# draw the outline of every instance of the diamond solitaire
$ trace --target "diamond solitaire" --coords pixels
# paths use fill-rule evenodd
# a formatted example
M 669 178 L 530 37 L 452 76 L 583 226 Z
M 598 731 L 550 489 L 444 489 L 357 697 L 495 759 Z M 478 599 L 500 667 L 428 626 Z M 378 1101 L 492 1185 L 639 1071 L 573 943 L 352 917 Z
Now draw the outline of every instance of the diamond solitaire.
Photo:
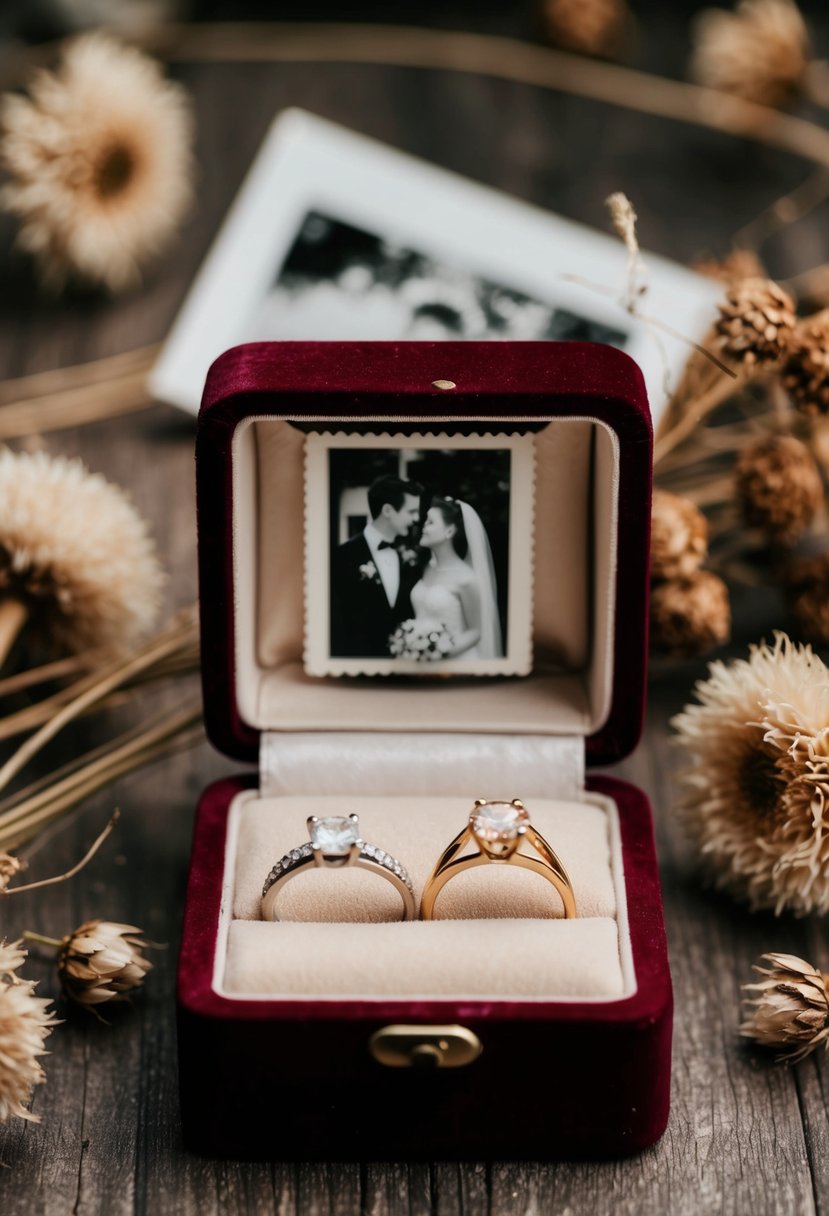
M 359 839 L 359 821 L 355 814 L 347 817 L 335 816 L 320 818 L 312 817 L 308 822 L 309 833 L 312 844 L 318 846 L 326 856 L 346 856 Z
M 507 801 L 487 801 L 479 799 L 470 815 L 470 825 L 474 835 L 479 842 L 496 843 L 504 843 L 515 840 L 526 833 L 526 829 L 530 822 L 530 817 L 520 800 Z

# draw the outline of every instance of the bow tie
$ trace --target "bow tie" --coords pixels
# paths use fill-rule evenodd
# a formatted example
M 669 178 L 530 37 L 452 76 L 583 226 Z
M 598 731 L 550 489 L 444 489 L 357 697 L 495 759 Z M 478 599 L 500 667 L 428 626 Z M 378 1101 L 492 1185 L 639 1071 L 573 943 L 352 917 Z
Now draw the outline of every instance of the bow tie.
M 379 543 L 378 548 L 379 552 L 385 549 L 395 549 L 395 543 L 384 540 Z

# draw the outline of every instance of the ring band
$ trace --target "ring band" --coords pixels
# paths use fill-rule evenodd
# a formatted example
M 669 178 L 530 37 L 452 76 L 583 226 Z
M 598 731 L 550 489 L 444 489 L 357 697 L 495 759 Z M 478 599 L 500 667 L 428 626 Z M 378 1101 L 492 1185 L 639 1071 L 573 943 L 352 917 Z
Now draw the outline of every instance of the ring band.
M 436 899 L 447 882 L 459 872 L 486 863 L 512 864 L 539 874 L 555 887 L 563 903 L 565 919 L 576 917 L 576 907 L 572 886 L 565 870 L 551 846 L 531 824 L 529 815 L 521 801 L 515 798 L 510 802 L 476 799 L 467 824 L 442 853 L 424 887 L 419 918 L 431 921 Z M 539 855 L 535 857 L 517 851 L 524 839 Z M 458 856 L 467 843 L 476 843 L 479 852 Z
M 416 906 L 411 879 L 403 866 L 387 852 L 362 840 L 359 835 L 359 820 L 356 814 L 346 817 L 334 816 L 323 818 L 312 816 L 306 821 L 311 840 L 286 853 L 270 871 L 263 887 L 261 907 L 263 920 L 279 920 L 276 909 L 277 898 L 284 884 L 296 875 L 313 867 L 341 868 L 355 866 L 376 874 L 391 882 L 403 900 L 403 920 L 411 920 L 415 918 Z

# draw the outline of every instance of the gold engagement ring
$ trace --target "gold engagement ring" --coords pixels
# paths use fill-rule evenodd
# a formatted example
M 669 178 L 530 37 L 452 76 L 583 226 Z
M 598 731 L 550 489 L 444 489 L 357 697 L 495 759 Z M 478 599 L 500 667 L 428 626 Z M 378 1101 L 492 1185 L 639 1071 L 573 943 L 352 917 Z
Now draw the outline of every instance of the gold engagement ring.
M 263 886 L 261 908 L 263 920 L 279 920 L 276 905 L 282 886 L 297 874 L 314 867 L 341 868 L 355 866 L 376 874 L 391 882 L 403 900 L 403 920 L 414 920 L 416 905 L 411 880 L 405 868 L 392 856 L 377 846 L 367 843 L 360 838 L 358 816 L 353 814 L 348 816 L 308 817 L 307 824 L 310 840 L 285 854 L 272 868 Z
M 552 848 L 531 823 L 529 814 L 521 801 L 515 798 L 511 802 L 476 799 L 467 824 L 442 853 L 425 885 L 422 897 L 420 915 L 421 920 L 432 920 L 436 899 L 447 882 L 458 873 L 476 866 L 490 863 L 515 865 L 539 874 L 555 887 L 563 903 L 565 918 L 574 918 L 576 914 L 575 898 L 568 875 Z M 534 849 L 537 857 L 517 851 L 524 840 Z M 465 846 L 472 843 L 477 844 L 477 851 L 460 855 Z

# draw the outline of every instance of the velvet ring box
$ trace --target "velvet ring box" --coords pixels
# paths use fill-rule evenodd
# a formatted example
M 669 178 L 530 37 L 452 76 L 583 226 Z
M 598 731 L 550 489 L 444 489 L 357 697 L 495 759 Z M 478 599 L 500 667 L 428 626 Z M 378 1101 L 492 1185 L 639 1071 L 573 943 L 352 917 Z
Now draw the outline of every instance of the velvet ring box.
M 185 1143 L 196 1152 L 241 1158 L 600 1157 L 639 1150 L 662 1134 L 668 1116 L 672 999 L 650 809 L 642 791 L 615 778 L 585 774 L 630 752 L 639 737 L 644 695 L 652 431 L 642 377 L 632 360 L 613 348 L 587 343 L 253 343 L 226 352 L 208 374 L 199 423 L 197 465 L 204 702 L 208 735 L 227 755 L 257 764 L 259 772 L 217 782 L 203 794 L 196 820 L 178 979 L 181 1106 Z M 310 432 L 374 435 L 531 434 L 534 453 L 533 661 L 528 675 L 431 679 L 308 675 L 303 665 L 305 452 Z M 393 886 L 359 870 L 314 871 L 285 885 L 283 920 L 260 920 L 261 887 L 274 861 L 307 838 L 305 816 L 359 813 L 361 834 L 404 862 L 418 898 L 435 858 L 464 823 L 475 798 L 522 799 L 570 874 L 579 914 L 568 921 L 551 885 L 517 867 L 484 865 L 446 885 L 436 920 L 403 922 Z

